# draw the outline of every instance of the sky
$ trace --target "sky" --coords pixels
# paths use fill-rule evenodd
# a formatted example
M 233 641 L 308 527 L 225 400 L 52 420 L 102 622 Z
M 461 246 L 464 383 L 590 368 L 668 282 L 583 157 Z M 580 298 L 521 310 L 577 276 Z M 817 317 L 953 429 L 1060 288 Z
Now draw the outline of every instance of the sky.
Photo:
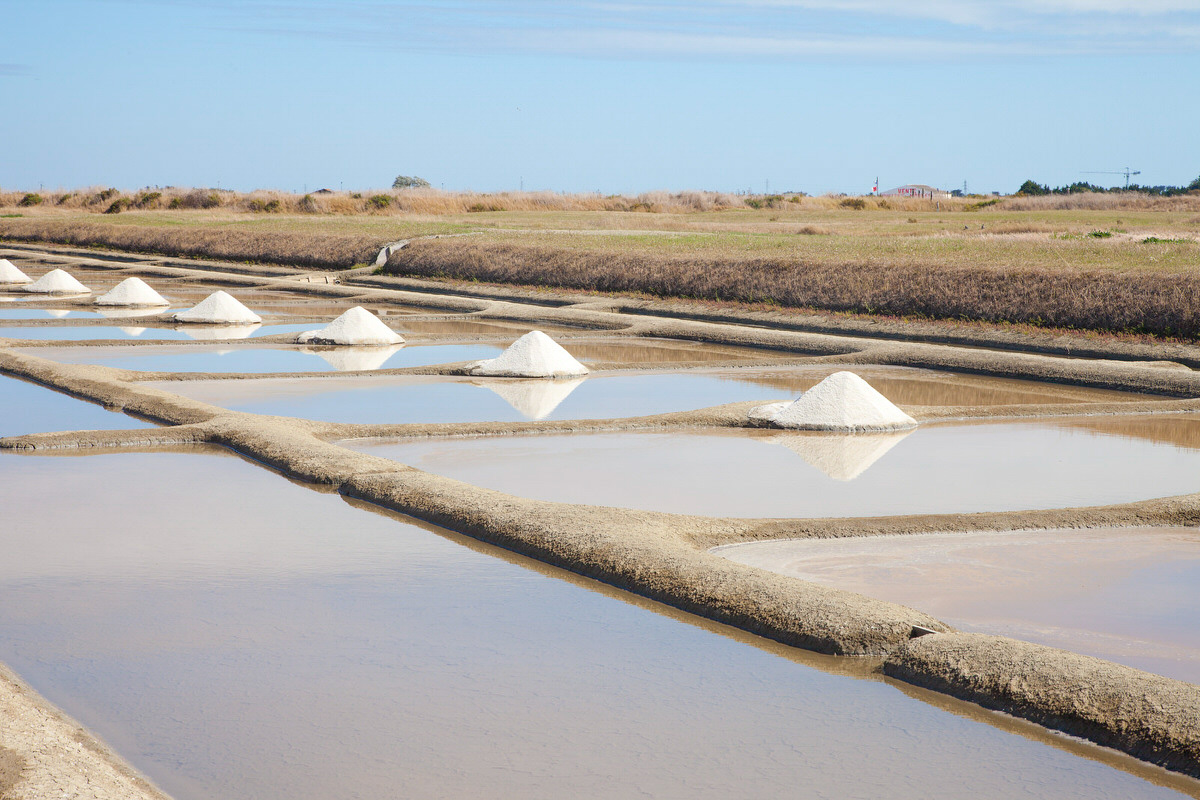
M 656 190 L 868 192 L 877 176 L 883 188 L 909 183 L 1010 193 L 1028 178 L 1056 186 L 1080 180 L 1120 186 L 1124 176 L 1092 172 L 1141 170 L 1134 182 L 1179 185 L 1200 176 L 1200 0 L 534 0 L 0 0 L 0 188 L 29 190 L 108 185 L 126 189 L 162 185 L 296 190 L 386 188 L 398 174 L 418 175 L 447 190 L 633 193 Z

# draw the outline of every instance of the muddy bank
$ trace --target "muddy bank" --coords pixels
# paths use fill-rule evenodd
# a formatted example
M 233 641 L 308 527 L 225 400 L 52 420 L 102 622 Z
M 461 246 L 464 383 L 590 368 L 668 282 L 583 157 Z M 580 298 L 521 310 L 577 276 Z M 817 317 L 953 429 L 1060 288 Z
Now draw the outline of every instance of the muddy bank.
M 1200 776 L 1200 686 L 1171 680 L 1099 659 L 1006 638 L 977 634 L 955 633 L 914 639 L 890 653 L 883 665 L 887 675 L 1021 717 L 1123 751 L 1145 761 L 1194 776 Z
M 88 798 L 92 800 L 168 800 L 166 796 L 77 723 L 49 704 L 5 667 L 0 665 L 0 759 L 0 796 L 6 800 L 43 800 L 47 798 Z

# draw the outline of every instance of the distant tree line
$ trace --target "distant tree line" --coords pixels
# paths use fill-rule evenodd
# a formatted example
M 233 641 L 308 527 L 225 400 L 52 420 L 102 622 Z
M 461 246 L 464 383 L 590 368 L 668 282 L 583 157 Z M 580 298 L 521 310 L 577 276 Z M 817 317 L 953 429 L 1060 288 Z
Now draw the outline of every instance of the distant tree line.
M 1151 195 L 1168 197 L 1196 192 L 1200 192 L 1200 176 L 1185 186 L 1173 186 L 1169 185 L 1147 186 L 1132 184 L 1127 187 L 1118 187 L 1106 188 L 1086 182 L 1075 182 L 1065 186 L 1051 188 L 1047 185 L 1040 184 L 1033 180 L 1026 180 L 1015 194 L 1019 196 L 1033 196 L 1075 194 L 1082 193 L 1135 192 Z

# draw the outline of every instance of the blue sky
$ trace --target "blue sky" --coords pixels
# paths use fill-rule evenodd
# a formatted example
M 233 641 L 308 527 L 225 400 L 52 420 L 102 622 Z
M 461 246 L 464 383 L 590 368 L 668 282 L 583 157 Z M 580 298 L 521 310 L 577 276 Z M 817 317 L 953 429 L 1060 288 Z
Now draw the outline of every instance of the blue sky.
M 1200 174 L 1200 0 L 724 0 L 633 2 L 560 0 L 0 0 L 0 188 L 181 185 L 288 189 L 384 187 L 398 174 L 417 174 L 446 189 L 633 192 L 667 189 L 866 191 L 877 174 L 885 187 L 910 182 L 1010 193 L 1027 177 L 1057 185 L 1085 179 L 1116 185 L 1121 176 L 1083 174 L 1090 170 L 1140 169 L 1142 183 L 1186 183 Z

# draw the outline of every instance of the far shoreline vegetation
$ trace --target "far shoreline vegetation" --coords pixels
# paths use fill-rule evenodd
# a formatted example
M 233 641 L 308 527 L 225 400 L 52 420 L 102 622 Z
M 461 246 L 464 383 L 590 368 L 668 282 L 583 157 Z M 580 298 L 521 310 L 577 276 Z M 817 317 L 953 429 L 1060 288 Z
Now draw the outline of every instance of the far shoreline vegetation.
M 381 246 L 405 239 L 413 243 L 391 256 L 386 272 L 428 280 L 473 282 L 808 312 L 1020 326 L 1065 331 L 1200 341 L 1200 187 L 1200 178 L 1186 186 L 1094 191 L 1043 187 L 1006 196 L 925 197 L 649 192 L 631 196 L 542 192 L 451 192 L 420 186 L 370 192 L 253 192 L 173 187 L 125 192 L 107 187 L 36 193 L 0 191 L 0 241 L 61 244 L 183 257 L 280 264 L 314 270 L 341 270 L 372 265 Z

